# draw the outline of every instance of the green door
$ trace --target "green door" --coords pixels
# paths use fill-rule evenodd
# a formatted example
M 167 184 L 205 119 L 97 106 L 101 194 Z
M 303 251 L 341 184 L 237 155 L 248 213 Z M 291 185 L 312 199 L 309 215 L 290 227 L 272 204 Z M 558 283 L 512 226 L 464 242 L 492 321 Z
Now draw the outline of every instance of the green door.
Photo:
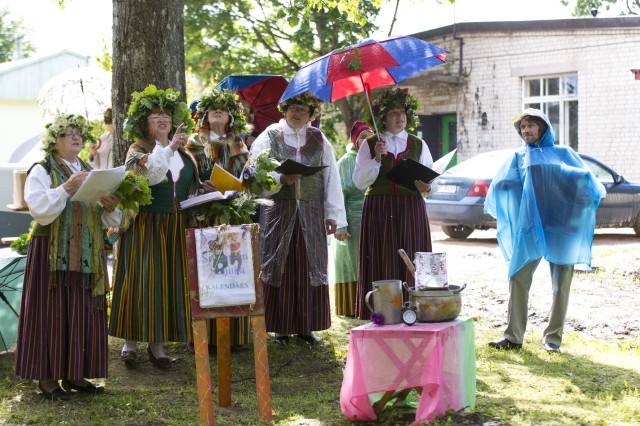
M 445 155 L 457 147 L 457 115 L 454 113 L 441 116 L 441 143 L 442 155 Z M 452 166 L 457 164 L 457 152 L 449 165 Z

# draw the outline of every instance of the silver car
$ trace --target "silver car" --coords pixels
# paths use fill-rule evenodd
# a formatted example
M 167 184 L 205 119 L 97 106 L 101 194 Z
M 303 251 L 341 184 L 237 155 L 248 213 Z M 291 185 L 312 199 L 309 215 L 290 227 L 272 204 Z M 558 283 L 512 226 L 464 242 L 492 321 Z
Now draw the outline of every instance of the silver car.
M 492 179 L 503 164 L 515 151 L 510 149 L 482 153 L 462 162 L 448 170 L 437 179 L 438 185 L 426 202 L 430 224 L 440 225 L 444 233 L 452 238 L 461 239 L 467 238 L 475 229 L 487 229 L 496 227 L 495 219 L 483 213 L 485 197 Z M 607 195 L 598 208 L 596 219 L 596 226 L 601 228 L 608 227 L 619 228 L 632 227 L 636 235 L 640 237 L 640 184 L 629 182 L 605 164 L 587 155 L 579 154 L 594 174 L 603 184 L 607 191 Z

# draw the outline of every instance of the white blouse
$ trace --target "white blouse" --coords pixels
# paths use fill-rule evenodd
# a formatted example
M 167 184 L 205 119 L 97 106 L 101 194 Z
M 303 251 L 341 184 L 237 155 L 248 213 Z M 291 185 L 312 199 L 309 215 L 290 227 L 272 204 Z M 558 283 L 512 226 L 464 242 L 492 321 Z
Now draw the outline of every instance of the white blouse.
M 375 157 L 372 158 L 370 149 L 368 143 L 364 142 L 360 146 L 356 158 L 356 162 L 352 178 L 355 185 L 359 189 L 364 190 L 374 183 L 379 173 L 381 162 L 376 161 Z M 399 133 L 395 134 L 386 131 L 381 135 L 381 139 L 385 141 L 386 145 L 387 151 L 395 156 L 405 151 L 407 147 L 408 133 L 404 130 Z M 433 167 L 433 159 L 426 143 L 422 140 L 422 150 L 419 162 L 428 167 Z
M 178 151 L 174 151 L 168 146 L 163 146 L 156 140 L 156 145 L 153 150 L 149 155 L 146 165 L 147 171 L 147 177 L 149 181 L 149 185 L 152 186 L 167 180 L 166 173 L 170 170 L 173 181 L 175 182 L 179 180 L 181 171 L 184 167 L 184 163 L 182 158 Z
M 325 214 L 325 218 L 335 220 L 338 228 L 346 227 L 347 223 L 343 197 L 337 164 L 332 146 L 323 134 L 323 149 L 322 164 L 328 166 L 322 170 L 324 180 L 325 194 L 324 206 Z M 279 122 L 271 125 L 266 129 L 255 139 L 251 145 L 250 151 L 251 155 L 256 156 L 264 150 L 270 150 L 271 142 L 267 132 L 273 129 L 281 129 L 284 134 L 284 142 L 289 146 L 296 149 L 295 160 L 301 162 L 301 149 L 306 143 L 306 134 L 307 128 L 310 124 L 302 128 L 297 130 L 289 126 L 284 118 L 279 121 Z M 272 171 L 272 175 L 277 182 L 280 183 L 281 174 Z M 279 186 L 273 193 L 277 192 L 282 188 Z
M 65 191 L 63 185 L 59 185 L 56 189 L 51 187 L 52 183 L 51 177 L 42 165 L 38 164 L 32 169 L 27 178 L 25 185 L 25 201 L 29 208 L 29 211 L 34 220 L 41 225 L 45 226 L 51 223 L 61 214 L 65 207 L 70 194 Z M 122 216 L 121 210 L 116 208 L 111 212 L 104 211 L 101 217 L 104 227 L 119 227 Z M 64 161 L 73 173 L 81 170 L 80 164 L 77 160 L 73 162 Z

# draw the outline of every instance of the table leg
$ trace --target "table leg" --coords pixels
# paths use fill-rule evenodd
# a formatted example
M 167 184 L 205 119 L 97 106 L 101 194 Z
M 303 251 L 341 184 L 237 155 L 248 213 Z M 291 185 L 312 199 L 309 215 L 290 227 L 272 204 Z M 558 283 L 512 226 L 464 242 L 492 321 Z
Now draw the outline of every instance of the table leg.
M 193 329 L 194 345 L 196 367 L 197 385 L 197 391 L 199 403 L 200 420 L 200 424 L 209 426 L 215 424 L 214 406 L 212 399 L 212 388 L 208 346 L 208 334 L 205 320 L 194 320 L 192 325 Z
M 270 379 L 267 346 L 266 342 L 267 338 L 265 322 L 264 316 L 251 316 L 251 327 L 253 335 L 254 354 L 256 379 L 256 387 L 259 417 L 263 420 L 269 422 L 272 420 L 272 406 L 270 390 Z

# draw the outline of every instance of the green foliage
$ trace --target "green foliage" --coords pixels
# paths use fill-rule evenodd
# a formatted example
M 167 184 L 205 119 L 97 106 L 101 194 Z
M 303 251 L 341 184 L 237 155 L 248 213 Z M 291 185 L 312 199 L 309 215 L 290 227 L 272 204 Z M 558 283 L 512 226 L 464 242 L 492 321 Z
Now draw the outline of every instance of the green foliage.
M 189 135 L 194 125 L 189 108 L 184 102 L 180 101 L 180 93 L 170 88 L 166 89 L 159 89 L 154 85 L 148 85 L 142 92 L 134 92 L 129 107 L 126 121 L 124 125 L 124 134 L 126 139 L 131 141 L 144 138 L 144 132 L 147 117 L 154 109 L 158 109 L 170 115 L 172 119 L 172 132 L 181 124 L 184 124 L 183 131 Z
M 340 110 L 336 106 L 335 104 L 326 104 L 323 109 L 323 113 L 321 116 L 321 122 L 320 126 L 323 132 L 332 145 L 336 159 L 339 159 L 346 151 L 346 144 L 345 142 L 348 138 L 340 134 L 338 129 L 344 126 L 343 118 Z M 343 134 L 348 132 L 344 131 Z
M 213 3 L 207 0 L 185 0 L 185 31 L 186 63 L 189 70 L 207 85 L 214 85 L 228 74 L 280 74 L 290 79 L 302 65 L 337 48 L 353 44 L 367 37 L 377 29 L 374 22 L 379 14 L 381 0 L 266 0 L 259 2 L 247 0 L 223 0 Z M 351 115 L 359 119 L 362 113 L 361 103 L 344 102 L 347 126 L 351 125 Z M 329 139 L 334 143 L 344 143 L 344 136 Z M 332 136 L 336 131 L 327 131 Z
M 395 88 L 384 88 L 377 92 L 372 101 L 372 108 L 379 131 L 385 130 L 384 117 L 391 109 L 400 109 L 405 111 L 407 119 L 406 129 L 410 132 L 414 130 L 417 126 L 418 122 L 417 112 L 419 108 L 419 101 L 414 96 L 410 95 L 408 89 Z M 369 120 L 371 125 L 372 120 Z
M 614 7 L 624 6 L 621 10 L 621 15 L 640 15 L 640 1 L 638 0 L 625 1 L 621 0 L 577 0 L 574 7 L 573 14 L 575 16 L 591 16 L 593 10 L 602 10 L 603 8 L 607 11 Z M 567 6 L 570 2 L 567 0 L 561 0 L 561 3 Z
M 102 43 L 102 52 L 101 56 L 96 56 L 96 61 L 99 66 L 107 71 L 112 72 L 112 59 L 113 61 L 111 50 L 103 38 Z
M 243 172 L 243 184 L 248 191 L 255 196 L 259 196 L 267 191 L 272 191 L 277 187 L 277 183 L 273 177 L 268 174 L 276 169 L 281 163 L 269 156 L 269 150 L 264 150 L 256 156 L 250 158 L 250 162 L 245 168 Z
M 217 224 L 240 225 L 254 222 L 252 218 L 256 213 L 260 204 L 268 201 L 255 198 L 251 193 L 242 192 L 236 197 L 230 200 L 213 202 L 198 206 L 191 209 L 193 217 L 200 223 L 209 224 Z
M 113 194 L 119 198 L 118 207 L 124 210 L 130 210 L 134 212 L 138 211 L 140 206 L 149 205 L 152 201 L 151 191 L 149 187 L 147 178 L 131 171 L 129 171 L 122 182 Z
M 34 52 L 34 48 L 29 42 L 25 40 L 25 30 L 21 21 L 19 20 L 12 20 L 9 16 L 9 9 L 0 9 L 0 63 L 4 62 L 11 61 L 16 46 L 16 42 L 19 38 L 21 41 L 20 49 L 23 57 L 27 57 Z
M 26 255 L 27 253 L 29 244 L 33 230 L 36 225 L 36 221 L 32 221 L 29 228 L 28 232 L 21 235 L 13 242 L 9 246 L 15 250 L 15 251 L 22 255 Z

